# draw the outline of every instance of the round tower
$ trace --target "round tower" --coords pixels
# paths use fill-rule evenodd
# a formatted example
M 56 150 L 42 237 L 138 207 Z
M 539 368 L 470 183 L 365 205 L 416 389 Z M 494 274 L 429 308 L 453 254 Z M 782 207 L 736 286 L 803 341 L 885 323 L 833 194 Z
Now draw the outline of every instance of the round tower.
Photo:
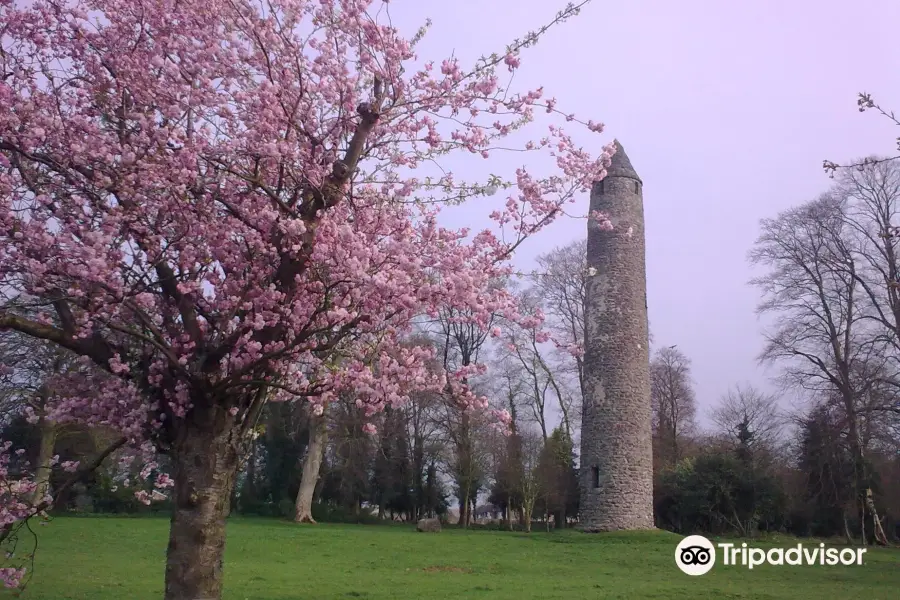
M 584 389 L 580 463 L 580 529 L 591 532 L 630 529 L 646 529 L 654 527 L 648 318 L 646 301 L 645 234 L 641 180 L 620 143 L 615 141 L 616 150 L 605 179 L 594 184 L 590 199 L 590 210 L 602 212 L 612 223 L 612 229 L 602 227 L 593 219 L 589 219 L 587 245 L 588 274 L 584 311 L 585 326 Z

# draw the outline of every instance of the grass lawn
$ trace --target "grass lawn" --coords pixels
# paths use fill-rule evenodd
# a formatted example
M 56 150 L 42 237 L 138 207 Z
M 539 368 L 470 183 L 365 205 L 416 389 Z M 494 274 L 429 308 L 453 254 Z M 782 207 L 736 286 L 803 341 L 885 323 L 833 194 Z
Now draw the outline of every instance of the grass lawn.
M 869 549 L 862 567 L 760 567 L 753 569 L 717 566 L 707 575 L 692 578 L 683 574 L 674 565 L 674 549 L 680 537 L 665 531 L 587 535 L 572 531 L 552 534 L 446 530 L 439 534 L 417 534 L 411 526 L 303 525 L 264 519 L 234 519 L 229 523 L 224 598 L 228 600 L 278 600 L 364 598 L 372 600 L 421 599 L 528 599 L 647 598 L 868 599 L 900 599 L 900 550 Z M 22 597 L 33 600 L 152 600 L 161 599 L 168 521 L 160 518 L 57 518 L 50 526 L 40 527 L 35 577 Z M 785 547 L 798 541 L 785 538 L 776 545 Z

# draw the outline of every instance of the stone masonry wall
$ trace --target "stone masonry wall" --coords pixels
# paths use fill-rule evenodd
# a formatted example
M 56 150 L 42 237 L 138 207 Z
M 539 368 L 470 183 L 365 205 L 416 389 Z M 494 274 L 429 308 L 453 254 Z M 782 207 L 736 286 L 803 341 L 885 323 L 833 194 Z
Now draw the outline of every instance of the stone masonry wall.
M 596 268 L 596 274 L 588 277 L 585 306 L 585 391 L 580 464 L 580 527 L 585 531 L 604 531 L 626 529 L 647 529 L 653 527 L 652 454 L 648 327 L 646 299 L 645 238 L 641 183 L 620 146 L 606 179 L 595 184 L 591 194 L 590 208 L 606 214 L 615 226 L 612 231 L 604 231 L 592 220 L 588 227 L 587 262 L 590 274 Z

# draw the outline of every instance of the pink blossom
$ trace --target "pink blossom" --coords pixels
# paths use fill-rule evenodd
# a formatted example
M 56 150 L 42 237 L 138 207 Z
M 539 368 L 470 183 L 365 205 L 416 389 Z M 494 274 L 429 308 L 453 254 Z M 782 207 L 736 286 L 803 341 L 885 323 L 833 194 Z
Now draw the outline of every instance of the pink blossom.
M 467 379 L 484 374 L 484 365 L 471 365 L 452 373 L 434 372 L 434 348 L 409 343 L 418 318 L 449 310 L 480 332 L 495 334 L 491 322 L 497 313 L 536 332 L 545 319 L 539 312 L 522 314 L 514 298 L 494 284 L 511 273 L 514 249 L 551 224 L 606 174 L 612 146 L 591 157 L 558 122 L 596 133 L 603 127 L 560 111 L 542 88 L 516 89 L 496 72 L 521 66 L 517 47 L 470 65 L 455 57 L 418 61 L 414 45 L 364 1 L 346 0 L 248 2 L 131 0 L 49 3 L 0 1 L 7 68 L 0 89 L 0 288 L 22 291 L 50 307 L 63 293 L 67 343 L 82 358 L 55 381 L 45 417 L 55 422 L 94 426 L 118 432 L 129 442 L 122 451 L 143 467 L 137 483 L 169 481 L 157 472 L 152 441 L 183 432 L 186 421 L 210 403 L 234 416 L 246 413 L 263 388 L 272 402 L 312 400 L 316 415 L 338 394 L 353 394 L 368 417 L 406 402 L 414 392 L 449 393 L 463 410 L 487 411 L 487 399 L 469 389 Z M 448 172 L 429 182 L 422 173 L 441 160 L 493 160 L 503 147 L 543 154 L 541 170 L 523 167 L 496 175 L 488 186 Z M 482 197 L 487 186 L 508 194 L 489 209 L 490 226 L 479 232 L 445 225 L 442 207 Z M 0 524 L 29 517 L 20 496 L 34 482 L 24 476 L 0 505 Z M 348 141 L 358 134 L 367 150 L 359 160 L 347 153 Z M 59 315 L 44 316 L 29 331 L 58 326 Z M 135 475 L 123 462 L 117 482 L 128 487 Z M 536 126 L 534 112 L 546 108 L 548 123 Z M 141 488 L 134 496 L 147 504 L 157 497 Z M 46 73 L 73 84 L 49 86 Z
M 597 223 L 600 230 L 610 231 L 614 229 L 614 227 L 612 223 L 606 215 L 598 211 L 591 211 L 589 219 Z
M 1 580 L 6 588 L 15 588 L 19 586 L 26 573 L 26 569 L 24 567 L 18 568 L 8 567 L 0 568 L 0 582 Z

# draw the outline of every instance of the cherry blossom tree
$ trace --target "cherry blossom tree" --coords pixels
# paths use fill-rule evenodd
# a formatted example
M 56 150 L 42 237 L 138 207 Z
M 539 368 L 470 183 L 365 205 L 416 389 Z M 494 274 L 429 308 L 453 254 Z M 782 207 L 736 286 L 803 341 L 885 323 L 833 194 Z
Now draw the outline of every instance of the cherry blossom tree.
M 837 172 L 845 173 L 849 170 L 853 169 L 863 172 L 867 169 L 888 163 L 893 163 L 900 159 L 900 154 L 894 154 L 889 156 L 872 156 L 840 164 L 827 159 L 823 160 L 823 168 L 828 175 L 833 178 Z M 885 118 L 895 126 L 900 126 L 900 120 L 893 111 L 878 104 L 870 93 L 860 92 L 857 96 L 857 105 L 859 112 L 873 111 Z M 896 139 L 896 152 L 900 153 L 900 135 Z
M 400 343 L 416 316 L 450 308 L 484 329 L 494 313 L 515 319 L 515 301 L 490 282 L 509 274 L 512 252 L 606 174 L 612 147 L 591 158 L 556 123 L 530 141 L 520 135 L 540 110 L 600 133 L 602 125 L 561 113 L 540 88 L 518 92 L 508 86 L 525 49 L 534 44 L 546 27 L 467 67 L 459 59 L 421 60 L 414 51 L 425 29 L 408 38 L 390 24 L 386 3 L 369 0 L 115 0 L 0 0 L 0 230 L 0 294 L 36 298 L 25 310 L 2 309 L 0 328 L 49 341 L 79 356 L 105 373 L 83 381 L 53 409 L 60 418 L 117 429 L 130 448 L 151 447 L 169 455 L 174 506 L 166 564 L 165 599 L 221 598 L 226 514 L 243 443 L 266 402 L 306 400 L 321 405 L 348 389 L 370 416 L 389 405 L 401 405 L 413 390 L 444 389 L 448 383 L 424 368 L 433 351 Z M 544 175 L 521 167 L 505 181 L 463 181 L 447 171 L 431 179 L 424 174 L 449 154 L 488 158 L 502 146 L 549 155 L 556 168 Z M 495 225 L 481 232 L 447 229 L 438 223 L 441 206 L 483 196 L 499 187 L 510 192 L 504 206 L 489 215 Z M 34 492 L 29 478 L 14 481 L 0 459 L 4 524 L 35 514 L 15 491 Z M 579 12 L 570 4 L 551 21 L 553 25 Z M 473 394 L 460 394 L 479 409 L 487 403 Z

